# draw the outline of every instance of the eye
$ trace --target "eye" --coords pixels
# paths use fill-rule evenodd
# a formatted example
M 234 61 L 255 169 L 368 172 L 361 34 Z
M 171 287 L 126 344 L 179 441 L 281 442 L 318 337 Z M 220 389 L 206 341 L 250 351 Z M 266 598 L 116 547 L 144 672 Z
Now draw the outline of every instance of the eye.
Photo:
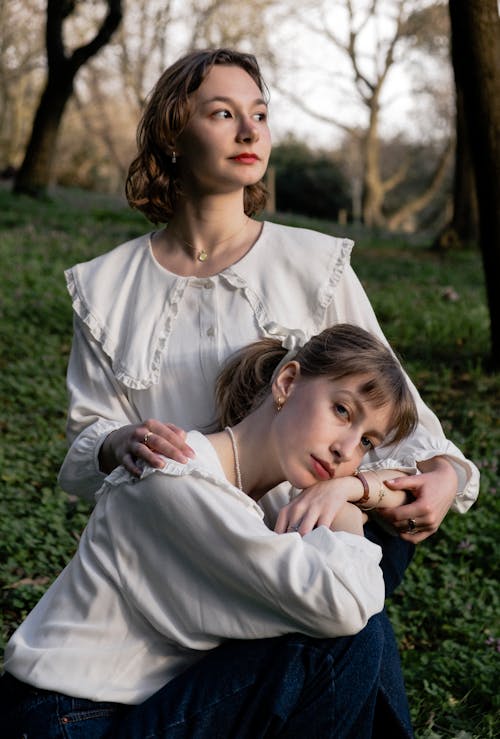
M 226 109 L 222 109 L 224 110 L 219 110 L 215 111 L 212 115 L 212 117 L 217 118 L 224 119 L 228 119 L 232 117 L 231 112 Z
M 254 114 L 253 118 L 259 122 L 263 122 L 267 120 L 267 112 L 259 112 Z
M 349 419 L 349 412 L 347 408 L 342 404 L 337 402 L 334 406 L 335 412 L 340 416 L 345 419 Z
M 364 436 L 361 439 L 361 446 L 367 451 L 375 448 L 375 446 L 371 440 L 368 437 Z

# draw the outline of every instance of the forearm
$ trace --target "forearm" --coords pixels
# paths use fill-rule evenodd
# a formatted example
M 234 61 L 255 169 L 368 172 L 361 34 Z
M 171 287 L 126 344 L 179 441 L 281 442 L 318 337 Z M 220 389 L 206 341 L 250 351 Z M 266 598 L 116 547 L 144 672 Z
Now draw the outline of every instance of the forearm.
M 457 476 L 456 494 L 451 508 L 462 513 L 468 510 L 477 497 L 479 490 L 479 473 L 477 467 L 449 440 L 445 436 L 438 418 L 424 402 L 410 378 L 406 377 L 416 403 L 419 417 L 419 426 L 413 435 L 394 446 L 383 446 L 368 455 L 367 459 L 378 468 L 387 461 L 386 466 L 401 469 L 424 471 L 422 467 L 424 461 L 437 457 L 445 457 L 453 467 Z M 337 287 L 335 298 L 326 315 L 330 323 L 346 322 L 360 325 L 387 343 L 367 296 L 352 268 L 347 267 Z
M 395 508 L 406 503 L 408 497 L 406 491 L 402 490 L 392 490 L 385 485 L 385 481 L 389 481 L 395 478 L 401 478 L 405 474 L 398 470 L 392 469 L 383 469 L 379 470 L 363 470 L 353 477 L 358 481 L 357 491 L 362 493 L 357 499 L 350 496 L 349 500 L 357 505 L 361 510 L 366 512 L 371 510 L 382 509 Z

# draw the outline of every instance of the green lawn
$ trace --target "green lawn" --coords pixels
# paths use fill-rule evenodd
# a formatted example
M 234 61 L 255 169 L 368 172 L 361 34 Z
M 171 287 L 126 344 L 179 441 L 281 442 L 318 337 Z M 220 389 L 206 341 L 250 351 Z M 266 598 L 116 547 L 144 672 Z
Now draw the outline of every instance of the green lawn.
M 480 258 L 476 252 L 437 255 L 413 238 L 375 237 L 359 232 L 352 261 L 369 294 L 383 328 L 429 405 L 439 414 L 448 435 L 478 464 L 482 473 L 481 499 L 466 516 L 450 514 L 438 534 L 420 546 L 403 584 L 390 603 L 390 613 L 399 639 L 416 732 L 419 738 L 448 737 L 484 739 L 500 735 L 500 692 L 498 688 L 500 640 L 498 571 L 500 531 L 499 456 L 500 376 L 485 373 L 482 365 L 488 349 L 488 325 Z M 90 508 L 66 496 L 56 485 L 56 474 L 65 453 L 65 371 L 71 339 L 71 310 L 63 279 L 64 268 L 98 254 L 148 229 L 143 219 L 113 198 L 68 190 L 58 191 L 56 201 L 41 203 L 11 196 L 5 188 L 0 188 L 0 408 L 0 560 L 1 646 L 71 556 Z M 344 235 L 331 224 L 285 220 Z M 450 286 L 459 295 L 456 301 L 443 297 Z M 352 235 L 355 230 L 344 226 L 345 235 Z

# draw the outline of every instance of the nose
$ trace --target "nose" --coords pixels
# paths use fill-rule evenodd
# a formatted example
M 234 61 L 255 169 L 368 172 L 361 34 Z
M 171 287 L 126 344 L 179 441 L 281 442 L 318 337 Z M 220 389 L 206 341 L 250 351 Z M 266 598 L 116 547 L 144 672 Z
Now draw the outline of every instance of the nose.
M 330 449 L 335 463 L 347 462 L 351 460 L 358 449 L 361 440 L 359 434 L 351 430 L 349 431 L 345 431 L 337 436 L 336 440 L 331 444 Z
M 243 143 L 250 142 L 254 142 L 258 140 L 259 136 L 258 129 L 255 122 L 251 117 L 247 116 L 241 116 L 240 122 L 237 134 L 237 141 Z

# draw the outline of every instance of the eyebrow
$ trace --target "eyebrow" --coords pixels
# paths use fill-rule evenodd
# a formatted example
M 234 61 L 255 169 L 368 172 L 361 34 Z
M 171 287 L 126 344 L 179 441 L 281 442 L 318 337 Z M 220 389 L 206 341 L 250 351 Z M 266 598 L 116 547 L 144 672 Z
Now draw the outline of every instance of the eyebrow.
M 229 103 L 234 105 L 236 103 L 232 98 L 224 96 L 216 95 L 214 97 L 202 102 L 202 105 L 206 105 L 215 102 L 222 102 Z M 258 98 L 253 100 L 251 104 L 254 105 L 263 105 L 267 107 L 266 101 L 262 98 Z
M 343 392 L 351 397 L 351 401 L 356 408 L 357 412 L 366 417 L 366 412 L 364 408 L 364 404 L 362 400 L 358 396 L 362 397 L 362 393 L 358 390 L 354 393 L 351 391 L 344 389 Z M 387 437 L 390 432 L 390 428 L 387 433 L 383 433 L 374 429 L 372 430 L 366 430 L 363 435 L 366 436 L 371 436 L 375 437 L 378 441 L 382 443 Z

